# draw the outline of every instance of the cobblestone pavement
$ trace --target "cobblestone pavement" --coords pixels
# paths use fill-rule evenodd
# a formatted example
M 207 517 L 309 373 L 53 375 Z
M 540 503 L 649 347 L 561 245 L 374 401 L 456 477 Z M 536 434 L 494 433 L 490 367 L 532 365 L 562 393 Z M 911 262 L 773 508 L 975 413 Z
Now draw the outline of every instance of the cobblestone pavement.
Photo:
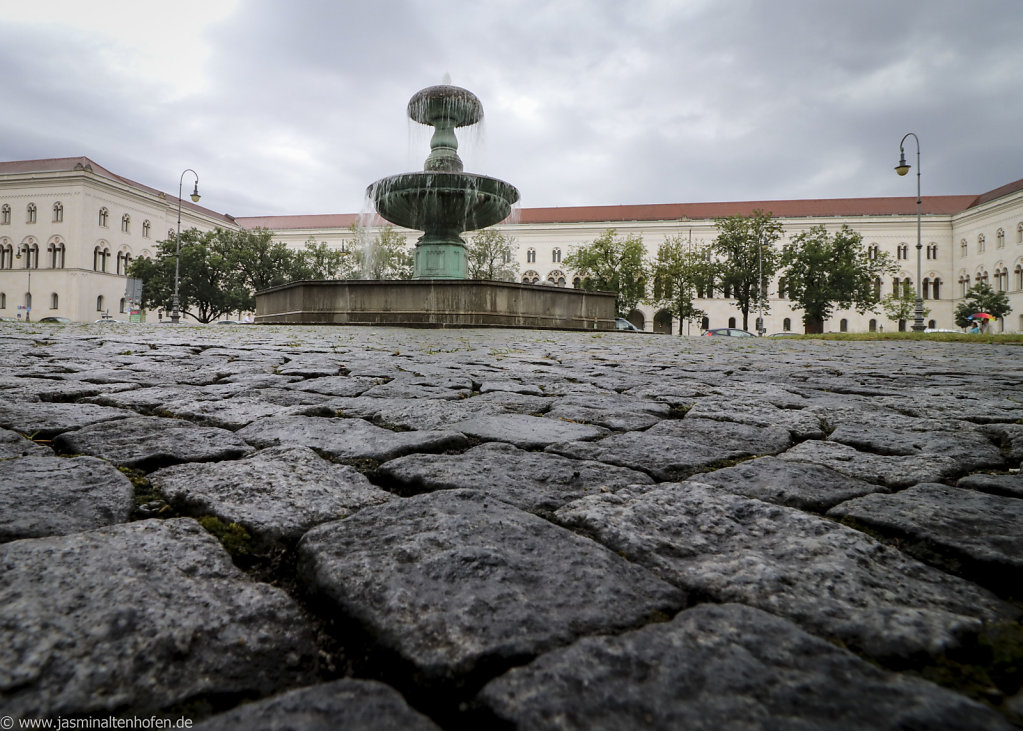
M 1009 728 L 1021 718 L 1023 535 L 1023 348 L 974 344 L 752 340 L 561 332 L 224 326 L 4 325 L 0 329 L 0 715 L 15 718 L 158 714 L 196 719 L 201 728 L 665 728 Z

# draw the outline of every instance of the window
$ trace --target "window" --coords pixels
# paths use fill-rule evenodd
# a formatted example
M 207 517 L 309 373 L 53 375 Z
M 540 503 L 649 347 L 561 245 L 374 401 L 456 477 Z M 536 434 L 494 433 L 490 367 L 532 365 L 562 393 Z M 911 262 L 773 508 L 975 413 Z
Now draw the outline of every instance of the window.
M 126 300 L 125 298 L 121 298 L 119 304 L 119 312 L 122 313 L 122 314 L 126 312 Z
M 580 288 L 582 283 L 580 277 L 576 277 L 574 278 L 573 279 L 573 288 L 578 289 Z
M 786 288 L 787 284 L 785 278 L 779 278 L 778 283 L 778 295 L 777 295 L 779 299 L 786 299 Z M 788 327 L 783 329 L 788 330 Z
M 1014 271 L 1016 284 L 1015 289 L 1019 290 L 1023 290 L 1023 265 L 1017 264 Z
M 882 281 L 880 277 L 875 277 L 873 284 L 875 297 L 880 300 L 881 294 Z
M 0 309 L 6 309 L 6 294 L 2 292 L 0 292 Z
M 98 312 L 102 312 L 104 308 L 104 299 L 103 294 L 97 297 L 96 305 L 96 309 Z
M 541 281 L 539 275 L 536 271 L 530 270 L 523 274 L 522 279 L 522 283 L 527 284 L 537 284 Z
M 926 253 L 926 258 L 929 260 L 936 260 L 938 257 L 938 246 L 936 243 L 932 243 L 927 246 Z
M 840 320 L 840 332 L 848 332 L 848 320 L 844 318 Z
M 921 284 L 921 298 L 925 300 L 929 298 L 930 280 L 929 278 L 923 278 Z
M 960 243 L 960 256 L 965 258 L 968 254 L 968 246 L 966 240 L 962 239 Z
M 121 231 L 124 233 L 130 233 L 130 216 L 127 214 L 123 214 L 121 221 Z
M 869 246 L 867 251 L 869 259 L 874 260 L 878 259 L 880 252 L 880 248 L 878 244 L 874 243 Z
M 109 212 L 107 208 L 104 207 L 99 209 L 98 222 L 99 227 L 107 227 L 108 225 Z
M 908 244 L 900 243 L 897 248 L 897 260 L 908 260 L 908 253 L 909 249 Z
M 978 253 L 984 253 L 986 249 L 985 238 L 984 234 L 979 234 L 977 241 L 977 249 Z
M 109 249 L 98 246 L 94 250 L 94 271 L 105 272 L 107 271 L 107 260 L 110 255 Z
M 53 222 L 58 223 L 63 222 L 63 207 L 61 202 L 56 202 L 53 206 Z
M 996 245 L 998 249 L 1004 248 L 1005 244 L 1005 233 L 1003 229 L 998 229 L 996 236 Z
M 50 310 L 54 310 L 58 309 L 59 302 L 59 298 L 57 293 L 52 293 L 50 299 Z
M 1023 244 L 1023 223 L 1020 223 L 1017 228 L 1017 232 L 1016 243 L 1019 244 Z
M 116 268 L 116 272 L 118 275 L 127 274 L 127 270 L 131 260 L 131 255 L 127 252 L 122 252 L 117 254 Z
M 151 222 L 148 220 L 144 220 L 142 226 L 142 234 L 144 238 L 150 238 Z M 342 242 L 342 251 L 344 251 L 344 242 Z
M 552 251 L 552 263 L 560 263 L 562 256 L 560 248 L 554 248 Z
M 0 224 L 7 225 L 11 224 L 11 209 L 9 205 L 5 204 L 0 208 Z
M 736 318 L 731 316 L 728 320 L 728 327 L 731 328 L 735 328 L 736 326 Z
M 960 287 L 960 296 L 965 297 L 970 288 L 970 277 L 965 275 L 960 277 L 959 281 Z
M 935 277 L 931 282 L 932 294 L 932 299 L 936 300 L 940 299 L 940 288 L 943 281 L 939 278 Z
M 533 248 L 529 248 L 527 251 L 527 255 L 526 259 L 527 263 L 536 263 L 536 250 Z
M 13 248 L 7 240 L 0 240 L 0 269 L 13 269 Z
M 877 332 L 877 327 L 878 327 L 876 319 L 870 319 L 868 324 L 868 328 L 869 332 Z
M 26 222 L 30 224 L 35 224 L 37 221 L 37 206 L 33 203 L 29 203 L 26 210 L 27 215 Z
M 558 270 L 554 270 L 548 274 L 547 281 L 559 287 L 564 287 L 566 284 L 566 275 L 562 272 Z
M 783 318 L 783 331 L 788 332 L 792 332 L 791 328 L 792 326 L 791 322 L 791 318 Z
M 49 266 L 53 269 L 61 269 L 65 267 L 65 246 L 61 241 L 57 240 L 50 244 L 47 249 L 50 259 Z

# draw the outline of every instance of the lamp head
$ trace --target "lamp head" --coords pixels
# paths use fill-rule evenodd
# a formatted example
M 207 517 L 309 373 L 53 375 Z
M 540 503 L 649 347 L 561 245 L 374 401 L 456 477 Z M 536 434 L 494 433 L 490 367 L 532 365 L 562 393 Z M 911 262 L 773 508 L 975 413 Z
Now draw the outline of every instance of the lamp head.
M 899 176 L 905 176 L 908 172 L 911 166 L 905 161 L 904 151 L 900 148 L 900 160 L 898 164 L 895 168 L 895 170 Z
M 193 202 L 198 202 L 200 199 L 200 194 L 198 193 L 197 184 L 197 179 L 195 182 L 193 191 L 190 196 Z

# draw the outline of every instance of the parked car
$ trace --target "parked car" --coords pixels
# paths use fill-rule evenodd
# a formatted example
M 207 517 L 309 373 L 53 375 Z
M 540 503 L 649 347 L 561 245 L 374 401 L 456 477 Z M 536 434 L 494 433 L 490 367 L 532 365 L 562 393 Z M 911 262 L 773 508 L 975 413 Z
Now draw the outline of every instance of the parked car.
M 110 317 L 104 317 L 95 321 L 96 323 L 113 324 L 127 324 L 127 322 L 122 320 L 118 320 L 114 318 Z
M 782 332 L 771 333 L 769 337 L 777 337 L 796 336 L 801 334 L 799 333 L 788 331 L 780 331 Z
M 949 329 L 945 328 L 925 328 L 924 333 L 950 333 L 963 334 L 962 330 Z
M 70 318 L 58 316 L 47 316 L 39 319 L 37 322 L 40 323 L 58 323 L 62 324 L 74 322 Z
M 643 332 L 625 318 L 617 317 L 616 320 L 616 327 L 618 330 L 636 332 Z
M 707 336 L 720 336 L 743 337 L 757 337 L 752 333 L 743 329 L 733 328 L 717 328 L 709 330 L 704 334 Z

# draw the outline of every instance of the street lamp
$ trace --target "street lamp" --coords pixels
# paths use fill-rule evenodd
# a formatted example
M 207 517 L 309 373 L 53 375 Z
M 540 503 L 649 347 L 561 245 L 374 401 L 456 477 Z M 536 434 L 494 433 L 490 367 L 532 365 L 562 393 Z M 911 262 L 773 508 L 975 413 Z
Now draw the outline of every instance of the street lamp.
M 170 314 L 170 320 L 172 324 L 178 324 L 180 317 L 179 286 L 180 252 L 180 241 L 182 192 L 183 180 L 185 173 L 191 172 L 195 177 L 195 182 L 193 191 L 190 196 L 193 202 L 197 202 L 201 199 L 197 189 L 198 181 L 198 175 L 193 169 L 186 169 L 182 173 L 179 179 L 178 212 L 177 221 L 176 248 L 175 273 L 173 298 L 172 303 L 172 310 Z
M 23 253 L 27 254 L 26 265 L 28 280 L 27 296 L 25 304 L 26 308 L 26 322 L 30 321 L 31 305 L 32 301 L 31 290 L 31 279 L 32 261 L 31 250 L 28 244 L 21 244 L 18 249 L 16 256 L 17 260 L 21 258 Z
M 916 246 L 917 254 L 917 293 L 916 297 L 913 330 L 920 332 L 925 330 L 923 310 L 921 260 L 922 245 L 921 234 L 921 207 L 922 203 L 920 181 L 920 145 L 918 137 L 915 133 L 910 132 L 905 135 L 900 142 L 900 160 L 895 170 L 899 176 L 906 176 L 911 166 L 906 162 L 903 145 L 906 139 L 911 136 L 916 140 L 917 154 L 917 242 Z

